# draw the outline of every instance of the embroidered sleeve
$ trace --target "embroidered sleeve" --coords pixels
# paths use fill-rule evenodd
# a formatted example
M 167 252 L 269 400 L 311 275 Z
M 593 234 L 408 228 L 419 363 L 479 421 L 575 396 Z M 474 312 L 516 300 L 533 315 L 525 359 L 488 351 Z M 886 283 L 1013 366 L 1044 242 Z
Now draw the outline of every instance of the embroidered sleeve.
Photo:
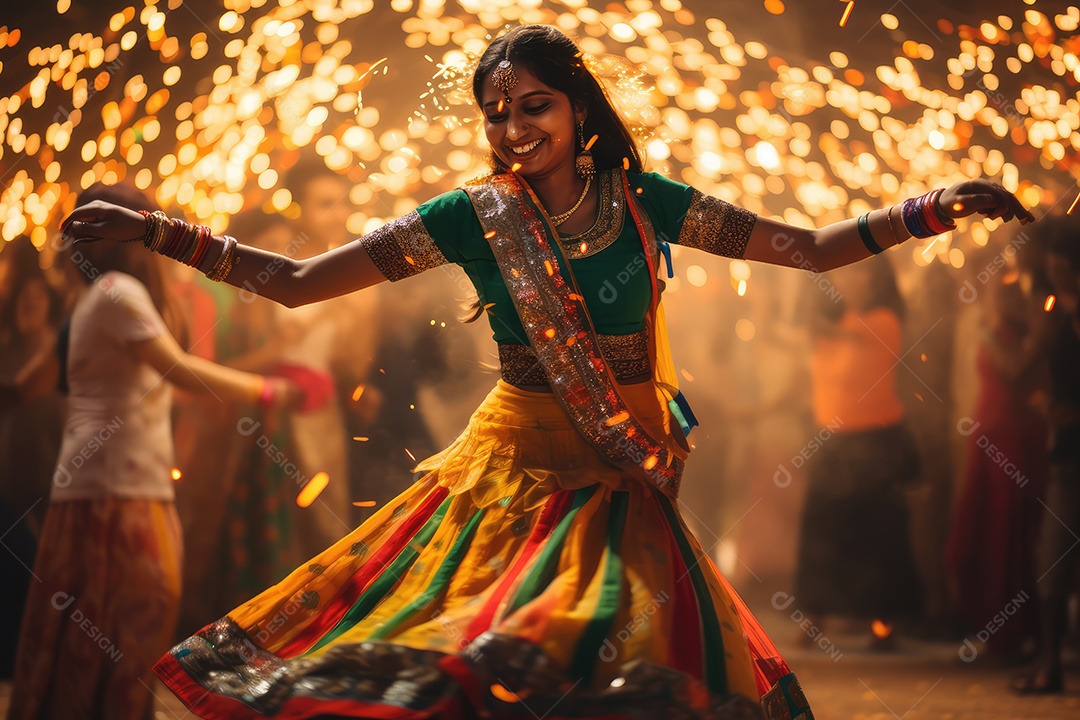
M 449 262 L 427 230 L 417 212 L 413 211 L 360 238 L 360 242 L 382 274 L 390 281 L 398 281 L 440 266 Z
M 694 188 L 691 197 L 690 204 L 683 221 L 677 242 L 681 245 L 696 248 L 715 255 L 739 259 L 743 258 L 749 238 L 757 217 L 754 213 L 717 198 L 706 195 Z

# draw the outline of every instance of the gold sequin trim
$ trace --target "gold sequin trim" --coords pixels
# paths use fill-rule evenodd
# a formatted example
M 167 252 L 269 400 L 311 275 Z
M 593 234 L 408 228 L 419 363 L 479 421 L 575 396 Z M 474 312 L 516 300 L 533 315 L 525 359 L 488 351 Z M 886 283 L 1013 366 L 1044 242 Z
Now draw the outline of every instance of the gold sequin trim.
M 640 376 L 649 372 L 650 368 L 648 353 L 648 337 L 646 329 L 638 332 L 624 335 L 610 335 L 598 334 L 597 339 L 602 353 L 611 368 L 613 373 L 618 380 L 622 381 Z
M 447 259 L 432 239 L 417 212 L 413 211 L 360 238 L 359 241 L 382 274 L 390 281 L 398 281 L 448 263 Z
M 651 369 L 648 353 L 648 340 L 647 329 L 635 333 L 620 335 L 597 334 L 597 342 L 602 353 L 617 380 L 621 382 L 632 379 L 637 379 L 649 373 Z M 521 386 L 540 386 L 549 384 L 542 365 L 529 346 L 505 343 L 499 345 L 500 373 L 503 380 L 511 384 Z
M 589 229 L 579 234 L 568 236 L 559 236 L 559 242 L 570 259 L 577 259 L 594 255 L 609 246 L 620 236 L 624 224 L 625 198 L 620 186 L 621 178 L 617 169 L 599 172 L 599 195 L 597 219 Z
M 756 214 L 720 199 L 706 195 L 695 189 L 692 193 L 692 199 L 681 228 L 678 244 L 703 250 L 712 254 L 731 258 L 742 259 L 752 230 L 757 218 Z
M 498 347 L 500 366 L 500 374 L 503 380 L 511 384 L 521 386 L 533 386 L 548 385 L 548 380 L 542 366 L 530 347 L 518 344 L 500 343 Z

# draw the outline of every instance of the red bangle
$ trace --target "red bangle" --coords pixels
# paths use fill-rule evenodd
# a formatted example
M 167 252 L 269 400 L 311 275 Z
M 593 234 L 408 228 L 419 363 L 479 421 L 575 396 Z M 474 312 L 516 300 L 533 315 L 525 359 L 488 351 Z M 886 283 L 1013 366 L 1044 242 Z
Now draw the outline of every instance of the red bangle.
M 258 402 L 262 407 L 269 407 L 273 405 L 275 398 L 275 392 L 273 386 L 265 376 L 261 379 L 263 380 L 259 395 Z

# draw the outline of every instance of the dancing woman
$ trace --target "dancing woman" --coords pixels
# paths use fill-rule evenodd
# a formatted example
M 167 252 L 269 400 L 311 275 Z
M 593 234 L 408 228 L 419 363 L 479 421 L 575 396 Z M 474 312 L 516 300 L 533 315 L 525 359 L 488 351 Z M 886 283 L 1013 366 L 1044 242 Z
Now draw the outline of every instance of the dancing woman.
M 77 211 L 64 221 L 65 233 L 80 239 L 139 240 L 228 282 L 292 307 L 411 276 L 447 263 L 459 264 L 471 278 L 500 348 L 501 378 L 453 444 L 416 466 L 422 477 L 363 524 L 278 584 L 177 646 L 155 666 L 160 677 L 199 715 L 207 718 L 331 716 L 380 718 L 529 717 L 811 717 L 807 702 L 784 661 L 684 524 L 676 500 L 693 417 L 678 391 L 664 328 L 656 275 L 665 240 L 724 256 L 795 266 L 804 258 L 823 271 L 860 260 L 915 235 L 927 237 L 976 211 L 995 217 L 1032 219 L 1011 193 L 975 179 L 860 218 L 809 231 L 769 220 L 643 169 L 632 140 L 572 41 L 550 26 L 521 26 L 494 40 L 481 58 L 472 83 L 495 165 L 492 175 L 436 198 L 358 241 L 304 261 L 294 261 L 170 221 L 100 204 Z

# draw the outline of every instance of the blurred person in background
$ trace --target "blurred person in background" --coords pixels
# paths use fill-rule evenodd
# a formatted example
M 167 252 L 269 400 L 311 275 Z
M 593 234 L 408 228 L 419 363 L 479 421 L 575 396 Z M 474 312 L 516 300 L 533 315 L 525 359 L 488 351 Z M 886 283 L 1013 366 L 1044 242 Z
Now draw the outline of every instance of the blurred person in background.
M 159 259 L 132 245 L 83 243 L 68 250 L 65 260 L 77 266 L 86 286 L 73 311 L 68 352 L 68 412 L 19 641 L 9 720 L 94 717 L 115 720 L 148 720 L 153 717 L 152 663 L 171 642 L 181 591 L 182 533 L 173 500 L 173 449 L 169 418 L 171 384 L 233 400 L 296 403 L 300 390 L 286 381 L 232 370 L 186 354 L 175 338 L 182 334 L 180 314 L 166 297 Z M 96 200 L 143 208 L 151 203 L 132 187 L 97 184 L 80 194 L 78 206 Z
M 990 276 L 977 295 L 983 306 L 982 335 L 978 350 L 976 370 L 979 388 L 974 414 L 959 421 L 954 430 L 967 437 L 968 453 L 961 494 L 953 514 L 945 553 L 954 611 L 962 620 L 964 633 L 982 629 L 1016 597 L 1022 601 L 1009 621 L 987 639 L 988 648 L 1005 659 L 1018 659 L 1025 639 L 1037 634 L 1036 589 L 1036 550 L 1047 471 L 1045 441 L 1047 429 L 1039 402 L 1044 393 L 1045 354 L 1049 324 L 1043 306 L 1046 294 L 1024 292 L 1020 267 L 1013 264 Z M 969 259 L 975 267 L 985 267 L 1003 253 L 999 245 L 990 245 Z
M 914 563 L 905 490 L 917 479 L 920 464 L 913 437 L 905 425 L 903 409 L 896 392 L 896 359 L 901 356 L 903 305 L 889 259 L 882 257 L 829 274 L 843 300 L 837 303 L 825 293 L 817 293 L 818 314 L 811 326 L 815 345 L 811 359 L 813 403 L 817 445 L 808 461 L 808 488 L 802 516 L 795 595 L 801 611 L 818 616 L 839 615 L 869 620 L 872 649 L 890 649 L 895 641 L 892 632 L 895 619 L 917 616 L 922 610 L 921 581 Z
M 62 425 L 62 403 L 57 387 L 56 336 L 62 313 L 62 300 L 38 265 L 38 253 L 28 237 L 20 236 L 7 243 L 0 258 L 0 365 L 0 524 L 4 529 L 2 537 L 7 552 L 0 554 L 2 576 L 7 579 L 0 591 L 0 615 L 16 620 L 0 626 L 0 678 L 12 677 L 18 638 L 18 624 L 32 577 L 27 571 L 32 566 L 46 511 L 48 491 L 59 448 Z
M 1066 215 L 1046 219 L 1033 229 L 1046 249 L 1046 272 L 1053 293 L 1044 299 L 1043 307 L 1048 317 L 1046 356 L 1049 368 L 1049 484 L 1045 498 L 1045 513 L 1041 526 L 1036 570 L 1040 602 L 1038 658 L 1029 672 L 1014 678 L 1013 689 L 1022 694 L 1063 693 L 1062 649 L 1069 626 L 1069 600 L 1075 589 L 1080 554 L 1077 550 L 1077 530 L 1080 526 L 1080 357 L 1080 217 Z
M 304 508 L 290 502 L 293 528 L 291 561 L 294 565 L 314 555 L 355 526 L 352 502 L 357 500 L 358 476 L 366 472 L 361 466 L 350 467 L 351 438 L 361 435 L 365 425 L 373 420 L 382 399 L 376 389 L 366 386 L 374 369 L 371 364 L 378 349 L 379 317 L 377 311 L 378 293 L 334 299 L 295 309 L 274 306 L 274 349 L 278 362 L 323 381 L 329 401 L 305 415 L 287 417 L 288 443 L 281 448 L 307 479 L 325 471 L 330 481 L 314 503 Z M 351 185 L 347 178 L 329 169 L 321 157 L 304 155 L 284 173 L 283 181 L 299 211 L 288 243 L 279 250 L 282 256 L 299 260 L 345 245 L 353 239 L 346 227 L 352 208 L 348 195 Z M 259 278 L 249 289 L 259 294 Z

